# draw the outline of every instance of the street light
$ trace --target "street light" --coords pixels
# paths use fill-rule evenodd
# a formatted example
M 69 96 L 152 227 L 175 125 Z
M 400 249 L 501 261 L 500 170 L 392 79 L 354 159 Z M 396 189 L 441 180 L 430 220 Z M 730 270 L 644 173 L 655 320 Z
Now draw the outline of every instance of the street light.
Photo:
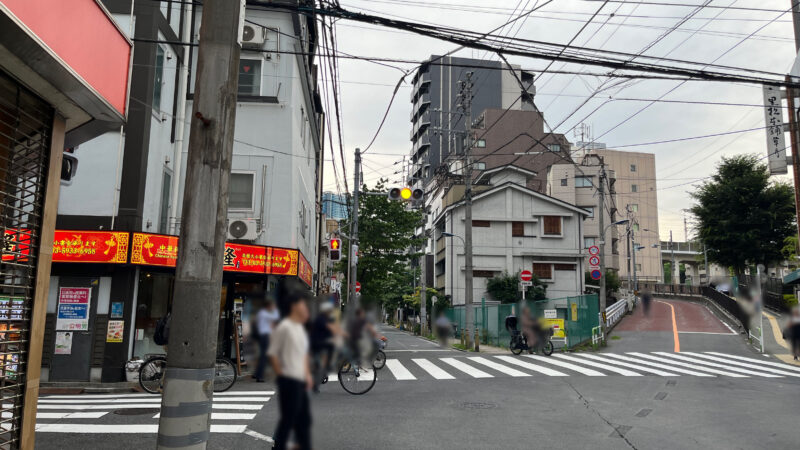
M 464 240 L 461 236 L 448 232 L 441 232 L 441 236 L 448 237 L 454 237 L 459 239 L 462 241 L 462 245 L 465 245 L 465 241 Z
M 605 242 L 605 236 L 608 229 L 613 226 L 623 225 L 628 223 L 630 219 L 624 219 L 612 223 L 608 225 L 604 228 L 603 233 L 601 239 L 602 240 L 601 244 Z

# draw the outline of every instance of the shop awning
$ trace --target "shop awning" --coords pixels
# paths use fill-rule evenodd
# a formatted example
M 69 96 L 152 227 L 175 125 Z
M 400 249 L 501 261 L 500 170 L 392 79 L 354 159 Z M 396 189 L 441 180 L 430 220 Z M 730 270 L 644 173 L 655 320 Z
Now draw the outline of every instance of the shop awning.
M 783 284 L 795 284 L 800 283 L 800 270 L 796 270 L 783 277 Z

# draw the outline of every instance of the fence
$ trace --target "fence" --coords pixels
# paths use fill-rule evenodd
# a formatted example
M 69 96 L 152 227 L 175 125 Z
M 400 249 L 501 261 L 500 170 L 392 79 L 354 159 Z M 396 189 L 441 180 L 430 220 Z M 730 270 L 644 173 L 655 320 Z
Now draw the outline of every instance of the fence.
M 544 320 L 552 326 L 563 327 L 565 335 L 564 346 L 573 347 L 591 339 L 592 328 L 598 326 L 599 303 L 597 294 L 572 297 L 568 297 L 535 301 L 527 301 L 526 304 L 535 316 L 540 318 L 545 316 L 545 310 L 555 310 L 557 317 Z M 489 345 L 506 347 L 510 340 L 510 334 L 505 328 L 505 318 L 510 315 L 518 314 L 517 304 L 483 304 L 474 306 L 474 322 L 470 328 L 479 330 L 482 342 Z M 465 328 L 465 309 L 463 304 L 447 309 L 445 313 L 451 322 L 455 324 L 459 333 Z M 554 338 L 554 344 L 558 344 L 558 333 Z
M 784 312 L 788 312 L 789 308 L 783 297 L 784 294 L 794 294 L 791 285 L 784 285 L 781 278 L 768 278 L 762 285 L 762 297 L 765 306 Z M 740 290 L 745 290 L 757 287 L 756 282 L 756 277 L 751 275 L 743 275 L 738 282 Z

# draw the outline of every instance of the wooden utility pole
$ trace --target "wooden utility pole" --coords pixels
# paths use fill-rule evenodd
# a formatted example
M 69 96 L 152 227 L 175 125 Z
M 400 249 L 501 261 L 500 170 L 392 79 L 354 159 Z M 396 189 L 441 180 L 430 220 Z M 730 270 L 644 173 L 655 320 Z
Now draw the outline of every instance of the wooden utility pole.
M 191 116 L 186 175 L 168 352 L 167 367 L 162 401 L 157 444 L 159 449 L 205 449 L 208 441 L 213 394 L 213 384 L 220 310 L 220 297 L 223 268 L 222 264 L 227 225 L 228 189 L 233 147 L 238 81 L 238 70 L 240 53 L 239 32 L 244 16 L 244 1 L 208 0 L 203 2 L 193 107 Z

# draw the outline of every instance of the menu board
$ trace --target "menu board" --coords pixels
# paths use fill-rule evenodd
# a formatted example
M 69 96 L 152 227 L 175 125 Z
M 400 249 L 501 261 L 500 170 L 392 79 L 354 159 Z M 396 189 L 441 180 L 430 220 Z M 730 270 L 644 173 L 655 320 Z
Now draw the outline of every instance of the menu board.
M 127 256 L 129 234 L 125 232 L 55 230 L 53 245 L 53 262 L 87 263 L 127 263 Z

